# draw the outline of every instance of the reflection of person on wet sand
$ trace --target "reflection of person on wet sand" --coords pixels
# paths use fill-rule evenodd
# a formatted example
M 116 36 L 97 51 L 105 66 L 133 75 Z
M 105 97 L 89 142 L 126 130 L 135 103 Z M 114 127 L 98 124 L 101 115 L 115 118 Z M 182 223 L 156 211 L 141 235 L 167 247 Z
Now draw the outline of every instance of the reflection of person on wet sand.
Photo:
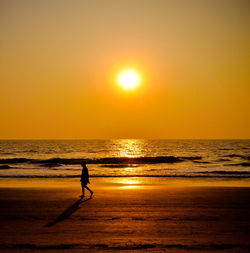
M 82 190 L 82 195 L 79 197 L 83 198 L 85 196 L 85 192 L 84 188 L 86 188 L 91 194 L 90 198 L 91 196 L 92 198 L 93 192 L 92 190 L 91 192 L 91 190 L 87 185 L 89 182 L 90 184 L 89 179 L 88 169 L 85 162 L 83 162 L 81 163 L 82 169 L 81 179 L 80 182 L 81 180 Z

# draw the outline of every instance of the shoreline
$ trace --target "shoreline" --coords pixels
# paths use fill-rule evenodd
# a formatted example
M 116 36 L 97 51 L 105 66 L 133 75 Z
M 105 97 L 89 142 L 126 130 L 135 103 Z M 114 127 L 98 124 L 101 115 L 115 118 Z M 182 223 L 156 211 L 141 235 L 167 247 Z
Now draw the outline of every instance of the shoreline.
M 139 187 L 153 187 L 157 188 L 162 187 L 193 187 L 197 186 L 202 187 L 250 187 L 250 178 L 241 177 L 237 178 L 233 177 L 164 177 L 156 176 L 158 177 L 142 176 L 121 176 L 123 177 L 115 176 L 116 177 L 109 176 L 101 177 L 90 177 L 91 186 L 92 185 L 99 187 L 117 187 L 122 185 L 126 186 L 126 185 L 130 186 L 133 185 Z M 64 187 L 69 188 L 67 187 L 80 188 L 80 176 L 78 177 L 69 178 L 61 177 L 53 177 L 49 178 L 45 177 L 39 178 L 40 177 L 31 178 L 23 177 L 25 178 L 7 177 L 0 178 L 0 188 L 9 188 L 13 187 L 16 188 L 20 187 L 27 188 L 37 188 Z
M 215 179 L 219 178 L 226 179 L 226 178 L 233 179 L 250 179 L 250 176 L 239 176 L 242 175 L 249 174 L 250 174 L 250 173 L 246 173 L 242 172 L 244 173 L 238 173 L 241 175 L 238 176 L 236 175 L 223 176 L 199 175 L 137 175 L 139 174 L 133 175 L 92 175 L 91 178 L 123 178 L 130 177 L 149 178 L 197 178 L 215 178 Z M 70 175 L 64 176 L 66 175 L 59 176 L 61 175 L 49 176 L 41 176 L 43 175 L 37 176 L 22 176 L 16 175 L 18 176 L 8 175 L 0 175 L 0 178 L 14 178 L 20 179 L 18 178 L 37 179 L 45 179 L 56 178 L 60 179 L 65 178 L 78 178 L 82 175 L 81 174 L 77 175 Z M 233 173 L 229 173 L 227 174 L 231 174 Z

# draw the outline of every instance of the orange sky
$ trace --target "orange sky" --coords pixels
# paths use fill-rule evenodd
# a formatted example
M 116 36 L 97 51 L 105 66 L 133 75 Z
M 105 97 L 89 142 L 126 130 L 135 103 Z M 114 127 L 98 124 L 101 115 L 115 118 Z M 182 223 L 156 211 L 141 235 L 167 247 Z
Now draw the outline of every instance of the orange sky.
M 50 0 L 32 1 L 1 1 L 0 6 L 0 134 L 1 139 L 71 138 L 75 139 L 94 138 L 233 138 L 250 138 L 249 87 L 249 1 L 213 0 L 204 1 L 158 0 L 106 0 L 76 1 Z M 125 68 L 134 68 L 141 74 L 142 82 L 135 91 L 125 91 L 118 86 L 115 81 L 119 72 Z

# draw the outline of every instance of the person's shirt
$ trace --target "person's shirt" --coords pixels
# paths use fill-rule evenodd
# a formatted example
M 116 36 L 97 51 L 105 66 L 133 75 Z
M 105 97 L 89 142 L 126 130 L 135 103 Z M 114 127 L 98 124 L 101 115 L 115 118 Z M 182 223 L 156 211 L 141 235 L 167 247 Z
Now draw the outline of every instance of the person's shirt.
M 89 178 L 88 169 L 87 168 L 83 168 L 82 171 L 81 177 L 81 181 L 85 183 L 89 183 Z

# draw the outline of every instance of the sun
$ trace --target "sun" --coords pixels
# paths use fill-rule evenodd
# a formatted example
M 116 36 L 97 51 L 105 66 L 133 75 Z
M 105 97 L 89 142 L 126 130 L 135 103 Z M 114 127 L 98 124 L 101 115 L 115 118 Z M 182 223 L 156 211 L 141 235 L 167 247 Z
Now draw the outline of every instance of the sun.
M 123 70 L 118 74 L 117 81 L 120 86 L 125 90 L 133 90 L 139 85 L 141 81 L 141 77 L 140 76 L 135 70 L 131 69 L 126 69 L 124 70 Z

